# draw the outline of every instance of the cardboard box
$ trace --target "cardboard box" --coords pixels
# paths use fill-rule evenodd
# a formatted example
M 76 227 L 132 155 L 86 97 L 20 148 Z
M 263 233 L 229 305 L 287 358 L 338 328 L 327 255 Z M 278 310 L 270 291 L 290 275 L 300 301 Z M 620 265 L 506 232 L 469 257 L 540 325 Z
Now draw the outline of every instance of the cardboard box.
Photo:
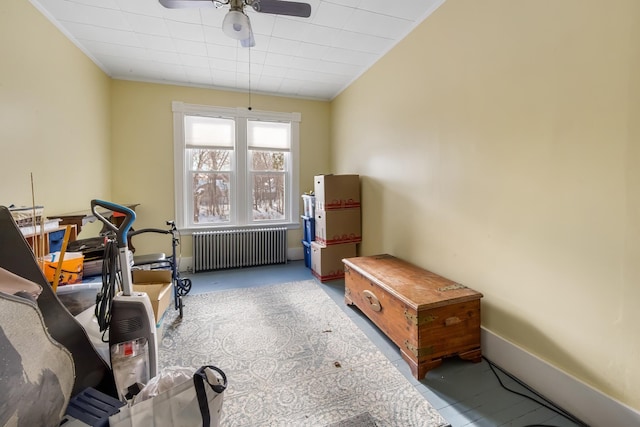
M 329 211 L 320 210 L 316 210 L 315 227 L 315 240 L 324 245 L 330 245 L 361 242 L 362 238 L 361 227 L 361 213 L 360 208 L 349 208 L 351 209 L 328 210 Z
M 315 208 L 326 211 L 335 209 L 356 208 L 361 207 L 359 175 L 319 175 L 314 177 L 314 193 L 316 198 L 315 202 L 316 204 Z
M 356 256 L 356 243 L 341 244 L 326 246 L 322 245 L 317 242 L 311 242 L 311 265 L 313 275 L 318 278 L 321 282 L 339 279 L 344 277 L 344 266 L 342 259 Z
M 162 318 L 171 301 L 172 289 L 172 272 L 169 270 L 132 270 L 133 291 L 147 293 L 154 311 L 156 326 Z

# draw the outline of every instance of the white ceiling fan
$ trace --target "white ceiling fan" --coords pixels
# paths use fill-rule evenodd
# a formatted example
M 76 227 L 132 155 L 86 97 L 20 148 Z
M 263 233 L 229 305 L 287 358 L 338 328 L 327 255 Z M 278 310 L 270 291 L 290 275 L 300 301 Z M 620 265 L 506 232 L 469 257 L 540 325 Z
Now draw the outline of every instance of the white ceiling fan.
M 276 0 L 159 0 L 160 4 L 166 8 L 218 7 L 222 7 L 227 5 L 231 8 L 224 19 L 222 26 L 223 31 L 227 36 L 240 41 L 243 47 L 251 47 L 255 46 L 255 42 L 249 18 L 244 11 L 244 7 L 248 6 L 257 12 L 271 14 L 283 15 L 308 18 L 311 14 L 311 8 L 310 4 L 299 2 Z

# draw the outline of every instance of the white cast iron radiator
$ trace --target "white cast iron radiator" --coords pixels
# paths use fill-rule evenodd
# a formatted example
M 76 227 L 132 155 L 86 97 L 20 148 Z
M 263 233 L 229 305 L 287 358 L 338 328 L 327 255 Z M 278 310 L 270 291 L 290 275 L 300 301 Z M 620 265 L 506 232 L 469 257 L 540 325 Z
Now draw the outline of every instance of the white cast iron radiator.
M 271 264 L 286 263 L 287 259 L 287 229 L 285 227 L 277 228 L 244 229 L 217 231 L 193 232 L 193 250 L 194 272 Z

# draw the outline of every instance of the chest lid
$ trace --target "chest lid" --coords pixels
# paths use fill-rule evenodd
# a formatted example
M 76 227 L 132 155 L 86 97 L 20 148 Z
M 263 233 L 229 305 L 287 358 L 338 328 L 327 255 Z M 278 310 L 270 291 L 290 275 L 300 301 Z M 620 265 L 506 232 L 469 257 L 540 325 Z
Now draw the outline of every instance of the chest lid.
M 347 270 L 352 269 L 418 312 L 425 309 L 430 309 L 455 303 L 460 303 L 482 298 L 482 294 L 465 286 L 387 254 L 373 256 L 348 258 L 342 260 Z

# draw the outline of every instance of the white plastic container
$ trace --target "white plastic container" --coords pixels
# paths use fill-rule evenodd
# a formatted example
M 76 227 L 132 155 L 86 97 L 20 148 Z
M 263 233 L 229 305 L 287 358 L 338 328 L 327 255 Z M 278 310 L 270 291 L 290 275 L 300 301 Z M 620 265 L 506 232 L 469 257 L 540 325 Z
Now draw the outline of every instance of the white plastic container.
M 307 217 L 313 218 L 315 214 L 315 196 L 311 195 L 302 195 L 303 203 L 304 207 L 303 211 L 303 215 Z

